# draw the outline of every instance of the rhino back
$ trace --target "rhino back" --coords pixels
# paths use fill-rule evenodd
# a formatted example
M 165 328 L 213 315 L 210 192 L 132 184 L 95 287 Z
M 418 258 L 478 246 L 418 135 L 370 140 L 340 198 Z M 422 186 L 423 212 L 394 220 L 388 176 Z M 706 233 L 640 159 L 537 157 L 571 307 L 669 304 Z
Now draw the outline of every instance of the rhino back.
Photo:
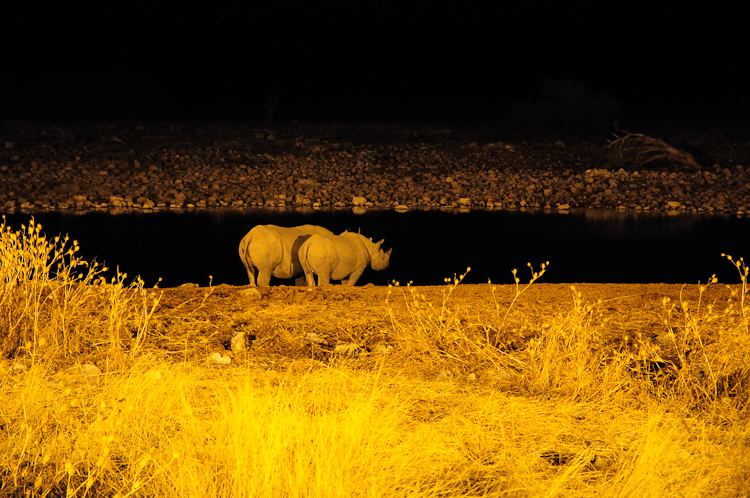
M 280 263 L 283 255 L 283 246 L 281 234 L 271 226 L 259 225 L 252 228 L 243 241 L 247 239 L 245 252 L 252 265 L 258 268 L 268 269 L 272 269 Z
M 303 242 L 312 234 L 318 233 L 334 235 L 323 227 L 312 225 L 306 225 L 294 227 L 283 227 L 275 225 L 258 225 L 249 232 L 250 240 L 247 251 L 253 263 L 256 267 L 268 269 L 276 278 L 292 278 L 302 274 L 302 269 L 298 256 L 299 249 Z
M 331 277 L 335 280 L 340 280 L 345 279 L 357 270 L 366 267 L 369 260 L 367 250 L 360 240 L 358 234 L 350 233 L 345 233 L 341 235 L 329 238 L 331 241 L 335 251 L 337 259 L 336 264 Z

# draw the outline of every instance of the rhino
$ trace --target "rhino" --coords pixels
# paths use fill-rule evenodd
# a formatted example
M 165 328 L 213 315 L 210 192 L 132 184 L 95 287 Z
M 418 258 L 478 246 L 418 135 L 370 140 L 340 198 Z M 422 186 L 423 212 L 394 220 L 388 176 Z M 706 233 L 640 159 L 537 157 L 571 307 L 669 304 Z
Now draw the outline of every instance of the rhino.
M 384 240 L 375 243 L 370 239 L 358 233 L 345 232 L 339 235 L 315 234 L 308 238 L 301 246 L 299 250 L 299 259 L 303 269 L 308 286 L 315 287 L 314 275 L 318 275 L 318 286 L 328 285 L 331 279 L 340 281 L 345 285 L 354 286 L 369 264 L 373 270 L 383 270 L 388 268 L 392 248 L 385 252 L 380 248 Z
M 239 255 L 247 271 L 251 286 L 256 286 L 256 271 L 257 273 L 257 286 L 269 286 L 272 275 L 281 279 L 297 278 L 296 285 L 304 285 L 305 279 L 298 255 L 299 248 L 311 235 L 316 234 L 323 236 L 335 236 L 332 232 L 322 226 L 306 225 L 291 227 L 284 227 L 273 225 L 256 225 L 242 239 L 239 246 Z

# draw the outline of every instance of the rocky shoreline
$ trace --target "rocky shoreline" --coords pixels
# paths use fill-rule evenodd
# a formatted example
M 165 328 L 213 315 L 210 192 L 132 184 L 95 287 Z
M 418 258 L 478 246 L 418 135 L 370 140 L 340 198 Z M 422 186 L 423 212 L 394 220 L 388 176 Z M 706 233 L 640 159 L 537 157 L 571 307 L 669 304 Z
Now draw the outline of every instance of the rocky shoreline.
M 176 124 L 111 122 L 53 123 L 5 122 L 0 129 L 0 212 L 156 211 L 161 210 L 291 208 L 295 209 L 352 208 L 362 213 L 365 209 L 541 209 L 561 211 L 578 208 L 750 215 L 750 134 L 745 130 L 698 132 L 676 131 L 666 138 L 671 144 L 695 152 L 701 167 L 688 169 L 663 163 L 652 169 L 630 169 L 615 157 L 606 139 L 599 141 L 568 141 L 555 139 L 503 140 L 503 131 L 488 127 L 458 128 L 429 125 L 328 125 Z

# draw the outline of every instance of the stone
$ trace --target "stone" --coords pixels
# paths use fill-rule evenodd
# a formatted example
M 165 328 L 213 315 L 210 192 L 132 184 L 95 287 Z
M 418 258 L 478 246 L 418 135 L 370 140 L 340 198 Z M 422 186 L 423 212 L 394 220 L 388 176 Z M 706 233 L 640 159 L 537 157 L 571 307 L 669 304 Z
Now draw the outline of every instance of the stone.
M 239 332 L 232 337 L 231 342 L 231 350 L 236 353 L 239 352 L 246 351 L 249 349 L 251 342 L 249 336 L 246 332 Z
M 355 206 L 360 206 L 365 205 L 367 201 L 367 197 L 358 196 L 354 196 L 352 200 L 352 204 Z
M 327 343 L 324 339 L 320 338 L 317 334 L 313 333 L 308 333 L 306 337 L 308 341 L 312 342 L 313 343 L 321 345 L 323 344 L 327 344 Z
M 143 209 L 152 209 L 155 207 L 155 203 L 151 199 L 144 197 L 140 197 L 136 199 L 136 203 L 140 204 Z
M 101 370 L 96 366 L 90 363 L 86 363 L 86 364 L 80 366 L 83 376 L 96 376 L 101 375 Z
M 335 346 L 333 350 L 334 354 L 352 354 L 358 351 L 361 348 L 355 343 L 348 343 L 346 344 L 340 344 Z
M 209 360 L 217 364 L 227 365 L 231 363 L 231 358 L 227 356 L 222 355 L 218 352 L 214 352 L 209 356 Z
M 385 354 L 390 353 L 393 349 L 393 345 L 377 344 L 372 348 L 372 352 L 380 354 Z
M 251 287 L 247 289 L 243 289 L 240 293 L 242 295 L 253 300 L 257 300 L 258 301 L 262 299 L 262 295 L 258 289 L 254 287 Z

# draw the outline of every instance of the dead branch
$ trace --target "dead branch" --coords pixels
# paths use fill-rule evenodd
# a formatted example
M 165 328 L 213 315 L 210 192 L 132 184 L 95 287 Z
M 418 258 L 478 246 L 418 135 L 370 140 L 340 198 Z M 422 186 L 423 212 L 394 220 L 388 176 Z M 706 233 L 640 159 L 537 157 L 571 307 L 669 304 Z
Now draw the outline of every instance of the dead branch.
M 691 154 L 676 148 L 661 140 L 641 134 L 625 132 L 623 136 L 615 135 L 615 139 L 609 141 L 609 146 L 613 153 L 615 162 L 620 164 L 623 168 L 631 170 L 664 168 L 668 167 L 693 171 L 702 169 Z

